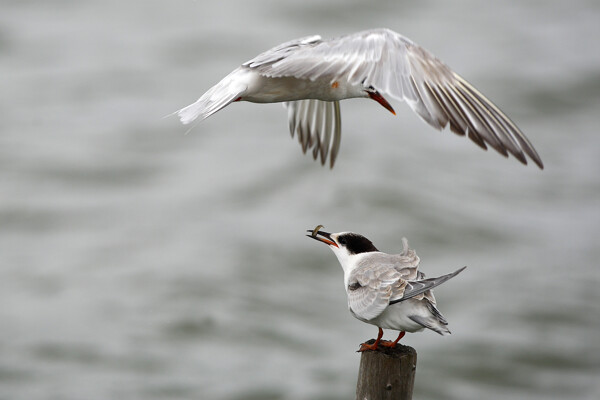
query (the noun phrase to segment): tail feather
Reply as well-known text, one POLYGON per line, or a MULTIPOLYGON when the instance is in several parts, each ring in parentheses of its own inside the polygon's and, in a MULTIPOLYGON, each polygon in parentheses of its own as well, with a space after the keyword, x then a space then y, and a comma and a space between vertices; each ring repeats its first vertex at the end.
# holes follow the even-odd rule
POLYGON ((426 305, 429 310, 436 319, 443 325, 448 325, 448 323, 446 319, 436 307, 436 306, 429 301, 427 301, 426 305))
POLYGON ((197 119, 203 120, 225 107, 243 95, 247 88, 247 84, 235 79, 236 70, 227 76, 201 96, 197 101, 175 112, 183 124, 188 124, 197 119))
POLYGON ((433 317, 425 317, 418 315, 413 315, 408 317, 420 325, 424 327, 432 330, 443 336, 451 334, 450 330, 443 324, 440 323, 440 321, 433 317))
POLYGON ((409 316, 410 319, 424 327, 432 330, 443 336, 452 334, 447 327, 448 323, 446 319, 436 307, 429 301, 426 300, 420 303, 422 308, 420 308, 421 313, 409 316))

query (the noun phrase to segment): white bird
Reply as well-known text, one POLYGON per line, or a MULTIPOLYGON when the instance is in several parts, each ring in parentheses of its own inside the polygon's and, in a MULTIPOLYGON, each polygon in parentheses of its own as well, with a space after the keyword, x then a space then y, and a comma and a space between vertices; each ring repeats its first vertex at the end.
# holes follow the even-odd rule
POLYGON ((344 283, 348 298, 348 306, 352 315, 362 321, 379 327, 377 340, 372 344, 363 343, 359 351, 374 350, 380 345, 393 348, 407 332, 419 332, 427 328, 443 335, 450 334, 447 321, 437 308, 432 289, 462 272, 466 267, 461 268, 452 273, 434 278, 425 279, 424 273, 418 270, 420 260, 415 251, 409 248, 406 238, 402 239, 404 251, 400 254, 388 254, 378 251, 371 241, 362 235, 350 232, 330 233, 317 230, 320 226, 313 230, 307 230, 312 233, 308 236, 327 244, 337 257, 344 272, 344 283), (391 329, 401 331, 395 341, 382 341, 383 329, 391 329))
POLYGON ((403 101, 427 123, 439 130, 449 125, 451 130, 458 135, 466 135, 479 146, 485 149, 490 146, 506 157, 510 153, 522 163, 527 164, 526 154, 542 169, 542 161, 531 143, 513 122, 496 106, 470 84, 433 55, 409 39, 389 29, 373 29, 324 41, 317 35, 289 41, 273 48, 244 63, 203 94, 196 102, 176 112, 182 123, 187 124, 199 118, 203 120, 233 102, 244 101, 259 103, 283 102, 288 112, 289 126, 292 136, 297 132, 303 151, 312 148, 314 159, 320 154, 321 164, 325 163, 328 155, 332 168, 338 153, 341 137, 340 100, 351 98, 371 98, 395 114, 384 95, 399 101, 403 101))

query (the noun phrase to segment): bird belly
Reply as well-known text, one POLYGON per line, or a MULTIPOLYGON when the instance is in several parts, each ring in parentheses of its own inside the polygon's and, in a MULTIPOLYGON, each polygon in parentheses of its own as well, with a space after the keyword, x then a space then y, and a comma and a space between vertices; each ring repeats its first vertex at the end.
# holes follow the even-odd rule
POLYGON ((409 318, 412 315, 417 315, 421 313, 419 301, 410 299, 392 305, 387 307, 380 315, 373 319, 365 322, 375 325, 384 329, 391 329, 399 331, 414 332, 422 331, 424 327, 416 322, 409 318))
POLYGON ((282 77, 274 78, 268 77, 255 73, 248 85, 248 89, 241 100, 258 103, 268 103, 294 101, 305 99, 316 99, 324 101, 337 101, 348 98, 355 97, 366 97, 364 89, 352 87, 339 81, 332 82, 327 79, 320 79, 313 81, 306 79, 300 79, 292 77, 282 77))

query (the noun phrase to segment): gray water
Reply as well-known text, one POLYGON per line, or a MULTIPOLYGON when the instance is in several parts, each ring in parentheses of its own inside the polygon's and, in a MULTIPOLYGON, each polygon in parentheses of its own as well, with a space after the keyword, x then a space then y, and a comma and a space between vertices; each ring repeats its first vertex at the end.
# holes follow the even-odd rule
POLYGON ((407 335, 403 342, 416 348, 419 355, 415 399, 600 399, 600 245, 600 114, 600 4, 596 1, 464 2, 332 1, 91 1, 3 0, 0 17, 0 399, 353 399, 359 360, 358 344, 376 335, 376 328, 359 322, 347 312, 341 269, 329 249, 303 236, 306 229, 322 223, 330 231, 353 230, 367 235, 382 251, 399 252, 403 235, 418 252, 428 275, 439 275, 468 264, 466 272, 436 290, 439 306, 449 320, 453 336, 442 337, 432 332, 407 335), (477 148, 466 139, 429 128, 400 103, 395 117, 373 102, 353 100, 342 103, 344 141, 336 167, 332 171, 312 161, 289 136, 282 105, 233 104, 187 133, 175 118, 161 118, 192 101, 242 62, 283 41, 314 33, 329 37, 375 27, 388 27, 406 35, 435 53, 497 103, 527 134, 546 163, 543 171, 477 148))

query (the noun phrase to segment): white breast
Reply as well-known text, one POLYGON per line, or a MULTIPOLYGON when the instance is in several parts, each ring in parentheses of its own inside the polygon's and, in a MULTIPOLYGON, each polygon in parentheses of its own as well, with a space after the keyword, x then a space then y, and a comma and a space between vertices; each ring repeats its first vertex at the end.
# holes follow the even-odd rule
POLYGON ((324 79, 320 79, 313 81, 306 79, 299 79, 292 77, 271 78, 261 75, 256 71, 245 69, 243 75, 243 79, 247 79, 248 88, 246 93, 241 100, 258 103, 267 103, 293 101, 305 99, 316 99, 326 101, 336 101, 348 98, 363 97, 368 97, 362 85, 351 85, 345 80, 340 80, 332 82, 324 79))

